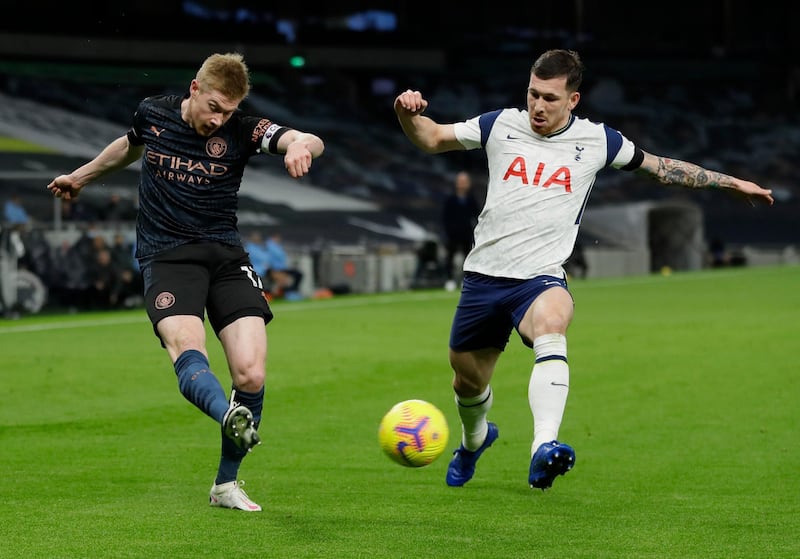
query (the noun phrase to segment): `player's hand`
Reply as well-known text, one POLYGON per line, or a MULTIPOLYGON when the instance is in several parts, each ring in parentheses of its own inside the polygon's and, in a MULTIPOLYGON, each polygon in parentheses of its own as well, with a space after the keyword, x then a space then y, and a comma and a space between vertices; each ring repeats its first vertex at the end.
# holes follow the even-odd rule
POLYGON ((78 184, 71 175, 60 175, 47 185, 47 189, 51 191, 56 197, 71 200, 77 198, 84 185, 78 184))
POLYGON ((394 105, 394 109, 397 114, 409 116, 423 113, 428 106, 428 101, 422 97, 421 91, 413 91, 409 89, 399 95, 395 100, 394 105))
POLYGON ((749 181, 739 181, 738 186, 738 191, 746 196, 751 205, 754 205, 753 198, 755 198, 772 205, 774 202, 771 189, 765 189, 754 183, 749 181))
POLYGON ((294 142, 288 145, 284 158, 284 161, 287 171, 291 177, 296 178, 302 177, 309 172, 313 158, 312 154, 308 148, 301 142, 294 142))

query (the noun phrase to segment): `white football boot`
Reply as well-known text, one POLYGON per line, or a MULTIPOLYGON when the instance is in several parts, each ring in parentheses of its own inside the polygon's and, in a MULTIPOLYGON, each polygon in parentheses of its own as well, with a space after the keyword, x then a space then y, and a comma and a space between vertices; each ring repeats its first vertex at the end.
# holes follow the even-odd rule
POLYGON ((249 512, 257 512, 262 510, 261 506, 251 501, 242 488, 244 481, 238 480, 212 486, 209 499, 211 507, 219 507, 242 510, 249 512))

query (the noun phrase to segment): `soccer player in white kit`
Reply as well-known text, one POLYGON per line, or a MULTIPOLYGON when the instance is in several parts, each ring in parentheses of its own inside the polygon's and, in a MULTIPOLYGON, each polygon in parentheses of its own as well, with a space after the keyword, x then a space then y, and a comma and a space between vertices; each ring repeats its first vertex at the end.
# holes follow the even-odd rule
POLYGON ((598 172, 607 167, 636 172, 660 182, 694 188, 725 188, 773 204, 772 192, 752 182, 702 168, 695 164, 646 153, 613 128, 572 115, 580 99, 583 63, 575 51, 556 49, 544 52, 531 67, 526 110, 507 108, 481 114, 463 122, 441 124, 422 114, 429 104, 419 91, 408 90, 399 94, 393 105, 403 131, 415 146, 430 154, 482 148, 486 151, 489 176, 486 201, 475 230, 475 243, 464 263, 464 282, 451 328, 449 358, 454 373, 453 387, 462 429, 461 443, 449 465, 445 481, 451 486, 462 486, 473 477, 478 458, 499 436, 498 426, 486 419, 494 401, 490 383, 498 358, 515 328, 524 344, 533 349, 535 358, 527 393, 533 418, 533 436, 528 482, 532 488, 548 489, 556 477, 564 474, 576 464, 573 447, 557 440, 569 389, 566 333, 573 316, 573 300, 567 286, 564 265, 574 246, 585 207, 598 172))

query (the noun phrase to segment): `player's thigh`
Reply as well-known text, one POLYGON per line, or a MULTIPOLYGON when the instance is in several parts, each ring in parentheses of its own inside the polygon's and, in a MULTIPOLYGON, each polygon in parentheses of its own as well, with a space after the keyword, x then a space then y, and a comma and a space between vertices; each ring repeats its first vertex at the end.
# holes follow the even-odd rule
POLYGON ((508 343, 513 324, 511 315, 498 304, 507 288, 501 280, 468 272, 464 277, 461 295, 452 322, 450 336, 450 348, 457 352, 472 351, 493 348, 502 351, 508 343))
POLYGON ((230 373, 235 386, 243 389, 250 385, 254 391, 259 389, 264 380, 267 349, 267 339, 264 319, 259 316, 244 316, 227 325, 220 331, 219 335, 227 360, 230 373))
POLYGON ((187 344, 194 346, 200 338, 205 339, 203 325, 205 303, 208 291, 209 275, 205 267, 192 262, 170 261, 155 261, 145 266, 143 273, 145 284, 145 303, 146 311, 153 325, 154 332, 161 340, 163 347, 187 344), (175 317, 192 317, 197 320, 172 320, 163 329, 159 326, 165 319, 175 317), (190 336, 196 341, 189 341, 190 336))

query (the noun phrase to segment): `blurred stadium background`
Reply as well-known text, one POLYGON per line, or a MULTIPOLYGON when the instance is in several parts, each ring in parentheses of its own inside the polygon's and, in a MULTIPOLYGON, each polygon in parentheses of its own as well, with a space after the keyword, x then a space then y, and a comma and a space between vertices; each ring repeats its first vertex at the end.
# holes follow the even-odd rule
MULTIPOLYGON (((253 91, 242 107, 282 123, 321 134, 328 150, 307 178, 292 182, 270 158, 253 158, 241 192, 241 233, 280 231, 296 265, 305 272, 301 293, 310 298, 321 286, 337 292, 377 292, 443 285, 436 271, 418 270, 418 252, 440 238, 439 209, 458 169, 472 172, 479 198, 486 192, 483 153, 473 152, 428 156, 413 148, 397 126, 391 103, 404 88, 421 89, 431 101, 430 113, 438 119, 455 121, 501 106, 522 106, 530 63, 546 47, 577 48, 588 67, 577 114, 614 126, 647 151, 684 159, 750 179, 774 190, 776 206, 755 208, 727 193, 674 191, 628 174, 609 171, 598 176, 579 241, 587 264, 586 278, 708 268, 714 265, 795 264, 798 259, 800 194, 794 164, 800 149, 799 5, 795 3, 725 0, 659 3, 584 1, 528 4, 501 0, 469 7, 451 0, 433 3, 348 1, 292 5, 243 0, 143 0, 136 3, 94 0, 80 3, 34 2, 21 4, 0 20, 0 198, 4 203, 17 196, 31 219, 19 226, 4 220, 0 246, 0 308, 6 317, 52 309, 80 310, 93 302, 76 296, 87 289, 88 271, 99 247, 119 247, 119 267, 136 268, 130 254, 136 207, 137 164, 90 189, 71 208, 50 196, 44 186, 55 176, 77 167, 126 130, 135 106, 144 95, 183 92, 201 60, 213 52, 242 51, 253 73, 253 91)), ((138 298, 130 296, 119 304, 135 306, 138 298)))

